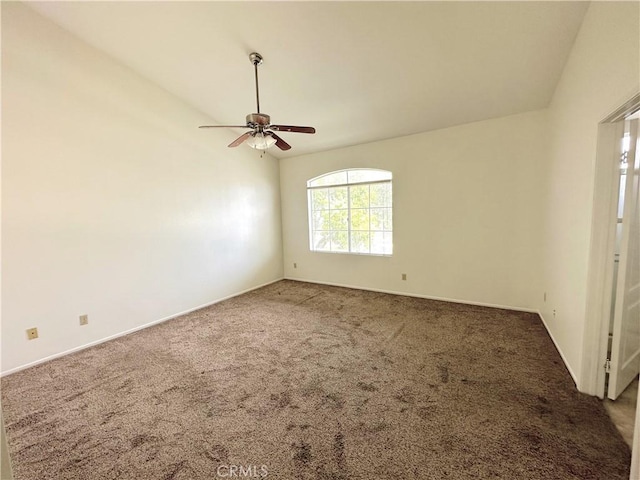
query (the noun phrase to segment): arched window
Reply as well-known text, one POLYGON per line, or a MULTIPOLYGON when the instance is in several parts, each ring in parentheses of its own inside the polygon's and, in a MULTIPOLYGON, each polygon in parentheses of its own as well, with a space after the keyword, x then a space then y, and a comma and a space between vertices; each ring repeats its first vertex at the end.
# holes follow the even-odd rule
POLYGON ((392 236, 392 172, 375 169, 350 169, 331 172, 312 179, 307 182, 310 232, 310 249, 314 251, 365 254, 374 255, 391 255, 393 247, 392 236))

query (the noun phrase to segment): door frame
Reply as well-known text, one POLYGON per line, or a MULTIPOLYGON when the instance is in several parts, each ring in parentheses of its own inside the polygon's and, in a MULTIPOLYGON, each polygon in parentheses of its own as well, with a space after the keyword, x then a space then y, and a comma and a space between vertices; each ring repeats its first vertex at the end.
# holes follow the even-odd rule
POLYGON ((615 226, 617 222, 617 215, 620 141, 624 132, 624 118, 640 107, 640 93, 639 92, 599 123, 598 128, 596 159, 594 169, 594 187, 592 211, 591 240, 588 268, 587 285, 587 300, 580 386, 580 391, 603 399, 605 395, 605 364, 607 357, 609 326, 614 278, 615 226))

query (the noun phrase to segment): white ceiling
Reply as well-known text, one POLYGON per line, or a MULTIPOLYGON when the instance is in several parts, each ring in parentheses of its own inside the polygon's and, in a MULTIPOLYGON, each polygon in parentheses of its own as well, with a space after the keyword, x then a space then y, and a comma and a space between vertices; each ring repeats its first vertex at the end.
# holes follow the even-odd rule
POLYGON ((73 33, 184 100, 222 124, 243 124, 246 114, 255 111, 253 67, 247 55, 256 50, 264 56, 264 64, 259 68, 261 111, 271 115, 273 123, 315 126, 317 135, 285 133, 281 136, 294 147, 286 153, 272 147, 270 153, 282 158, 400 136, 542 108, 549 103, 589 3, 581 2, 154 2, 51 2, 28 4, 73 33))

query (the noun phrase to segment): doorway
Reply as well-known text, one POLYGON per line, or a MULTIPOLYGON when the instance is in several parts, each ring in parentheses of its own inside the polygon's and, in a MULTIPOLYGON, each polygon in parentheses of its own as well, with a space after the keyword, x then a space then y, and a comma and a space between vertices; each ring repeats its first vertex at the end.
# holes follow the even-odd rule
MULTIPOLYGON (((640 287, 634 287, 634 282, 639 283, 640 241, 638 183, 633 183, 632 178, 640 179, 639 157, 640 153, 637 113, 640 109, 640 92, 598 124, 598 137, 594 178, 594 189, 585 332, 580 383, 580 391, 603 398, 607 397, 618 398, 628 384, 633 383, 638 374, 640 342, 640 287), (622 167, 626 168, 624 196, 621 200, 622 167), (619 209, 627 207, 627 216, 623 210, 620 224, 619 209), (615 253, 619 253, 617 269, 615 262, 615 253), (625 216, 627 221, 625 238, 625 216), (626 163, 623 158, 626 149, 626 163)), ((640 397, 632 390, 624 396, 636 396, 635 421, 627 415, 627 422, 634 431, 632 454, 632 478, 640 478, 640 409, 638 405, 640 397)))
MULTIPOLYGON (((637 137, 637 128, 632 122, 640 123, 636 116, 640 108, 640 92, 599 123, 595 170, 594 196, 592 215, 591 247, 590 251, 585 333, 580 384, 580 391, 602 398, 608 395, 608 388, 611 383, 611 371, 627 365, 632 353, 634 339, 638 333, 638 322, 629 321, 627 326, 632 334, 626 336, 627 344, 620 344, 624 328, 616 327, 615 317, 622 314, 623 306, 616 307, 621 287, 620 271, 623 261, 619 258, 616 270, 615 254, 634 250, 622 245, 624 229, 624 203, 634 204, 630 201, 626 202, 621 197, 622 172, 631 157, 635 159, 637 142, 632 140, 632 135, 637 137), (621 352, 626 359, 621 360, 621 352)), ((615 384, 619 394, 624 388, 616 370, 615 384)), ((628 177, 625 172, 623 194, 627 191, 628 177)), ((627 235, 627 241, 633 245, 634 236, 627 235)), ((629 259, 628 255, 623 263, 628 267, 629 259)), ((638 268, 632 267, 629 278, 638 268)), ((633 318, 631 312, 626 315, 627 320, 633 318)), ((635 266, 638 262, 637 258, 631 261, 635 266)))
POLYGON ((615 215, 613 219, 614 237, 613 273, 613 279, 611 289, 611 305, 607 342, 607 356, 605 362, 605 387, 607 398, 614 401, 637 379, 640 372, 640 190, 640 152, 637 147, 640 139, 640 110, 627 115, 622 121, 622 134, 618 141, 619 153, 615 158, 617 168, 616 183, 617 200, 615 204, 615 215))
POLYGON ((617 189, 613 283, 611 295, 611 310, 609 322, 607 358, 605 372, 605 391, 607 397, 604 402, 604 406, 626 442, 632 447, 638 399, 638 375, 640 371, 640 198, 639 194, 640 174, 640 152, 638 148, 640 110, 624 118, 624 135, 619 139, 620 149, 617 189))

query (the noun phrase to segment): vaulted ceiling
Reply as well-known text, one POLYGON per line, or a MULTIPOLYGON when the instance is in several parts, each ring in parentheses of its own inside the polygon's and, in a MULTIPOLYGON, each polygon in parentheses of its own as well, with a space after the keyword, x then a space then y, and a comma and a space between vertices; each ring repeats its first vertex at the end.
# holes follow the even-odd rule
POLYGON ((315 126, 317 135, 281 134, 294 147, 286 153, 273 148, 269 152, 282 158, 401 136, 547 107, 569 54, 587 8, 587 2, 265 2, 52 2, 28 3, 33 8, 81 38, 223 124, 244 124, 245 115, 255 111, 253 67, 247 55, 254 50, 264 55, 264 64, 259 68, 261 111, 270 114, 274 123, 315 126))

